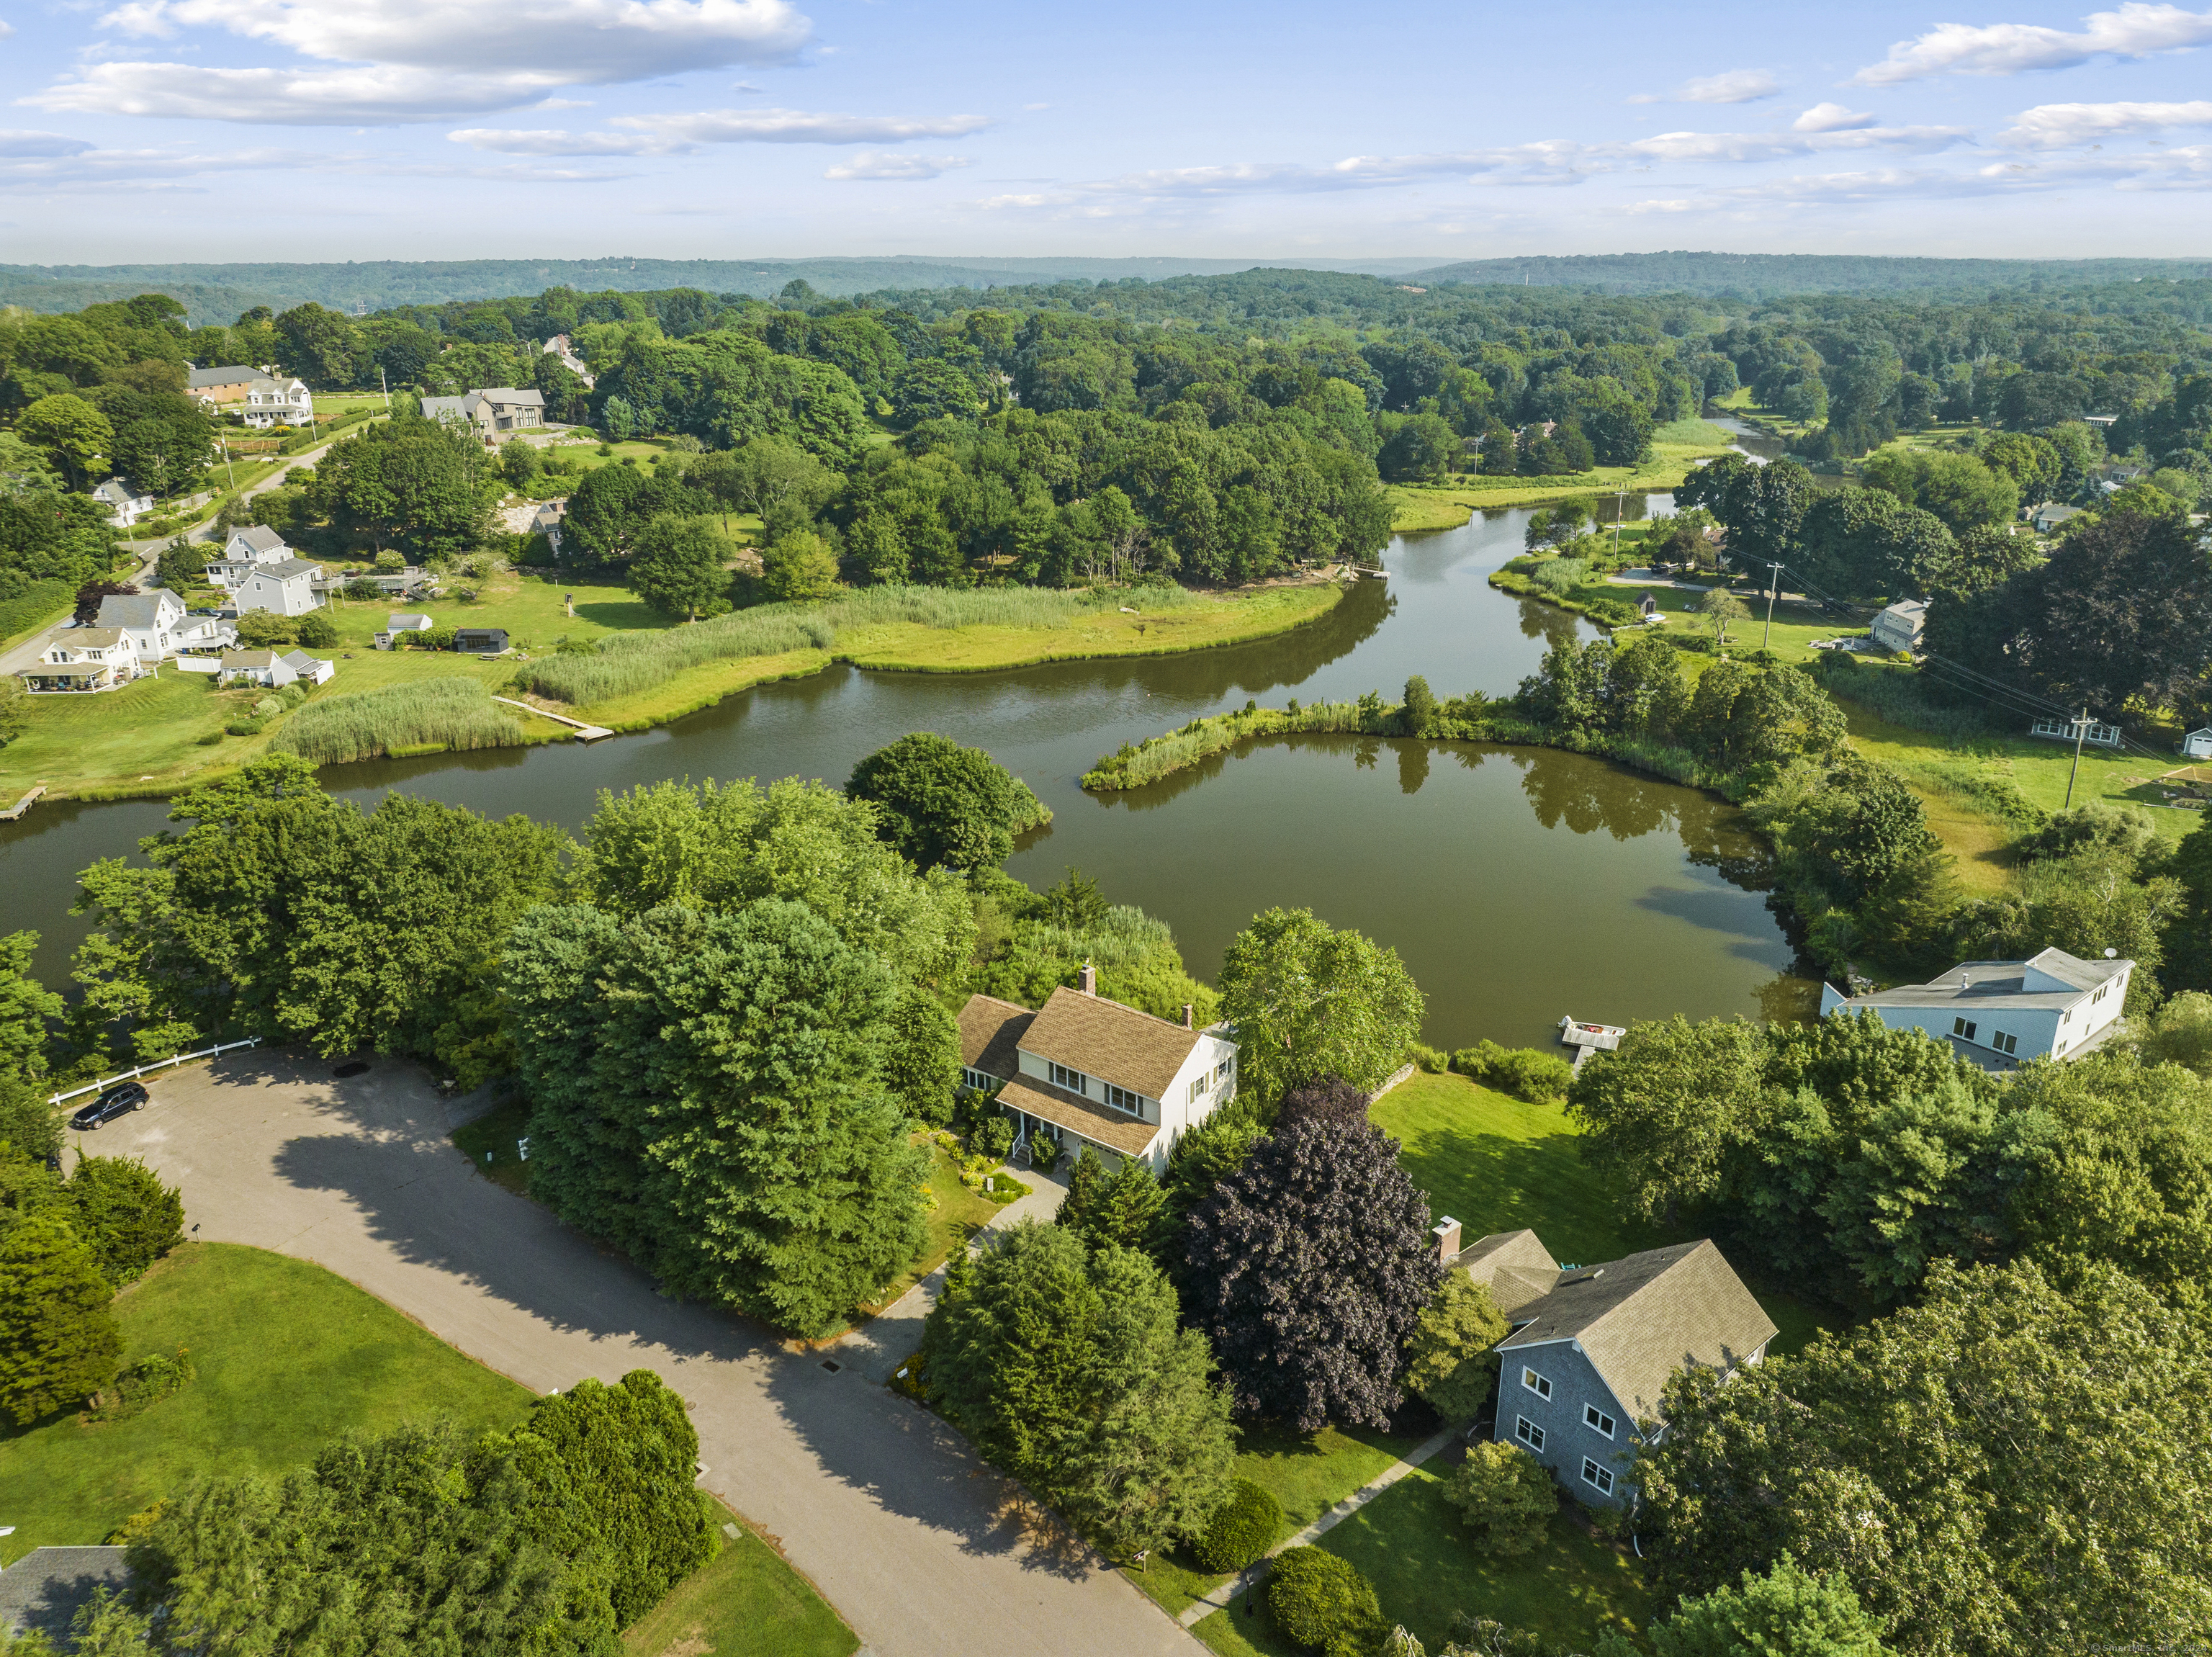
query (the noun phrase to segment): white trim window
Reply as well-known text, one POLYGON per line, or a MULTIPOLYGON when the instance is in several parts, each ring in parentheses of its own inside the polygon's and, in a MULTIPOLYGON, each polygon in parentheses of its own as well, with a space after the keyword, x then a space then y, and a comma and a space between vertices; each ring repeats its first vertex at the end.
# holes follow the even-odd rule
POLYGON ((1144 1117, 1144 1101, 1142 1096, 1113 1084, 1102 1083, 1104 1102, 1109 1106, 1140 1118, 1144 1117))
POLYGON ((1524 1388, 1547 1401, 1552 1398, 1552 1384, 1549 1379, 1531 1368, 1524 1366, 1520 1380, 1524 1388))
POLYGON ((2017 1036, 2014 1033, 1992 1030, 1990 1044, 1996 1051, 2009 1056, 2016 1055, 2018 1041, 2017 1036))
POLYGON ((1585 1425, 1610 1440, 1615 1436, 1616 1419, 1594 1404, 1586 1404, 1584 1414, 1585 1425))
POLYGON ((1953 1036, 1969 1041, 1974 1041, 1977 1038, 1978 1024, 1961 1017, 1954 1017, 1953 1036))
POLYGON ((1585 1457, 1582 1463, 1581 1476, 1583 1481, 1604 1495, 1609 1496, 1613 1492, 1615 1480, 1613 1471, 1602 1466, 1594 1459, 1585 1457))
POLYGON ((972 1091, 987 1093, 995 1090, 1000 1084, 999 1079, 971 1067, 963 1067, 962 1070, 963 1086, 972 1091))
POLYGON ((1544 1429, 1532 1422, 1526 1416, 1516 1416, 1516 1438, 1532 1450, 1540 1453, 1544 1447, 1546 1435, 1544 1429))
POLYGON ((1048 1078, 1054 1086, 1087 1098, 1091 1079, 1087 1075, 1054 1062, 1048 1062, 1048 1078))
POLYGON ((1211 1083, 1210 1074, 1202 1072, 1189 1084, 1188 1101, 1194 1104, 1208 1093, 1211 1083))

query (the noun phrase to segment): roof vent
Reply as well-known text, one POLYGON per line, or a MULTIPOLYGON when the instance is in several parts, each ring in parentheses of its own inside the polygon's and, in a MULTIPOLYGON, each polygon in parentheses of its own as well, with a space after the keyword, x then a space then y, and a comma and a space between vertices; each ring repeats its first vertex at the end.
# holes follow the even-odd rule
POLYGON ((1561 1286, 1595 1281, 1604 1274, 1605 1267, 1600 1266, 1584 1270, 1577 1271, 1564 1279, 1561 1286))

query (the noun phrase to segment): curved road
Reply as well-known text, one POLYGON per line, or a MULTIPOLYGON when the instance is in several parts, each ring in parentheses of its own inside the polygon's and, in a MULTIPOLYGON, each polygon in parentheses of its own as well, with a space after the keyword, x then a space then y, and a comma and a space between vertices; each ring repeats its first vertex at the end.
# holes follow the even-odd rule
POLYGON ((690 1401, 707 1470, 700 1483, 769 1532, 880 1657, 973 1657, 977 1651, 1056 1657, 1199 1657, 1204 1648, 1087 1550, 1056 1548, 1026 1533, 1009 1483, 982 1464, 946 1424, 867 1380, 864 1352, 838 1348, 839 1372, 825 1369, 822 1353, 794 1353, 728 1315, 659 1298, 648 1277, 477 1173, 449 1142, 445 1106, 414 1067, 379 1058, 367 1075, 339 1081, 325 1063, 252 1050, 149 1080, 155 1102, 88 1138, 100 1154, 138 1154, 183 1191, 189 1234, 278 1251, 326 1266, 407 1313, 453 1346, 540 1392, 649 1367, 690 1401))

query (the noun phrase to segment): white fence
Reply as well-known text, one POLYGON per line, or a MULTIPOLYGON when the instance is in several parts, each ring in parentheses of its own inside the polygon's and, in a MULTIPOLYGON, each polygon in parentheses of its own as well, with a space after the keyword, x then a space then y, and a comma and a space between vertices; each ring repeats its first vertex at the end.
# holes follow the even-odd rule
POLYGON ((250 1038, 237 1042, 218 1045, 199 1051, 176 1055, 167 1060, 156 1061, 103 1080, 51 1096, 50 1105, 58 1106, 68 1100, 87 1093, 100 1092, 124 1080, 138 1080, 147 1075, 179 1063, 213 1057, 229 1051, 259 1045, 260 1038, 250 1038))

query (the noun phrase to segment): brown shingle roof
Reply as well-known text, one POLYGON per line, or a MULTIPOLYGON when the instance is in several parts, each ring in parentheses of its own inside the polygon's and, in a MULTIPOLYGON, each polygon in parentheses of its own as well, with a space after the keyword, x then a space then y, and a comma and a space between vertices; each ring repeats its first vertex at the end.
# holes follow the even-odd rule
POLYGON ((1556 1263, 1533 1230, 1525 1229, 1512 1233, 1490 1234, 1468 1246, 1454 1258, 1453 1266, 1467 1270, 1474 1282, 1490 1288, 1495 1305, 1510 1318, 1516 1316, 1522 1308, 1551 1293, 1560 1275, 1556 1263))
POLYGON ((1027 1031, 1036 1014, 1013 1003, 979 994, 971 996, 957 1015, 963 1065, 1005 1081, 1018 1074, 1018 1045, 1024 1033, 1027 1031))
POLYGON ((1200 1032, 1164 1020, 1115 1002, 1062 987, 1055 990, 1019 1042, 1025 1051, 1161 1101, 1200 1039, 1200 1032))
POLYGON ((1658 1417, 1661 1391, 1674 1370, 1695 1364, 1725 1373, 1747 1361, 1779 1331, 1710 1240, 1701 1240, 1565 1274, 1551 1295, 1524 1306, 1515 1316, 1532 1320, 1497 1346, 1499 1352, 1573 1338, 1622 1404, 1638 1418, 1658 1417))
POLYGON ((1027 1112, 1125 1155, 1143 1155, 1160 1130, 1157 1124, 1144 1122, 1029 1076, 1012 1081, 999 1093, 998 1101, 1002 1106, 1027 1112))

